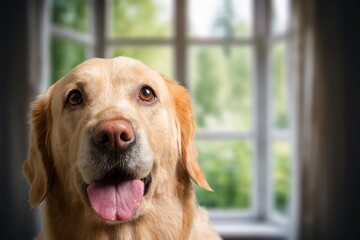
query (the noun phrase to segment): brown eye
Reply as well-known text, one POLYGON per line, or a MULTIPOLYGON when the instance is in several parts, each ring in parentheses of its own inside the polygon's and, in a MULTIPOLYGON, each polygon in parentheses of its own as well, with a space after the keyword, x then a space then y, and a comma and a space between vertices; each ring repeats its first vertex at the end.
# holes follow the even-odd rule
POLYGON ((67 106, 72 107, 74 107, 81 104, 83 101, 82 95, 80 91, 78 90, 72 90, 68 95, 67 100, 66 102, 67 106))
POLYGON ((152 102, 156 97, 154 92, 153 89, 147 86, 145 86, 141 88, 139 94, 139 99, 145 102, 152 102))

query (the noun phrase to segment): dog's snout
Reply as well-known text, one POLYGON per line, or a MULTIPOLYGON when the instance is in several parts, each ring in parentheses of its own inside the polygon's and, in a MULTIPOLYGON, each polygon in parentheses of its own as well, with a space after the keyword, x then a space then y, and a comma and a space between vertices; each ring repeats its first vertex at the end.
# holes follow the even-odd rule
POLYGON ((94 128, 93 133, 93 139, 95 143, 111 151, 120 151, 122 152, 127 150, 135 140, 134 130, 129 122, 125 120, 110 120, 101 123, 94 128))

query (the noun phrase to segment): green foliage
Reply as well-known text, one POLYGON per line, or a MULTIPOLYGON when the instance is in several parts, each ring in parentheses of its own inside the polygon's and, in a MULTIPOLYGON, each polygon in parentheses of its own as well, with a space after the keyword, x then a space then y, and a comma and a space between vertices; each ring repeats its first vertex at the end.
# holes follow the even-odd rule
POLYGON ((273 79, 273 92, 274 120, 274 127, 281 129, 288 128, 289 126, 289 114, 287 108, 287 94, 286 73, 285 69, 286 65, 285 47, 284 43, 278 43, 273 47, 272 56, 272 60, 273 66, 272 71, 273 71, 272 75, 273 79))
POLYGON ((113 51, 113 57, 121 56, 125 56, 134 58, 139 60, 143 62, 155 70, 172 78, 173 77, 172 68, 172 52, 170 47, 147 46, 145 47, 133 47, 115 48, 113 51))
POLYGON ((242 209, 249 208, 251 204, 252 167, 252 159, 253 155, 251 145, 251 143, 247 141, 241 141, 231 140, 229 141, 198 141, 198 146, 201 153, 199 159, 199 163, 206 173, 207 179, 211 187, 214 189, 215 193, 205 191, 197 187, 197 195, 199 203, 210 208, 240 208, 242 209))
POLYGON ((51 74, 52 72, 51 78, 52 84, 58 80, 68 72, 74 67, 80 63, 85 60, 86 52, 86 48, 80 44, 75 43, 61 38, 53 37, 51 44, 51 53, 52 69, 51 74))
MULTIPOLYGON (((75 66, 85 60, 86 54, 86 47, 80 44, 58 37, 53 37, 51 40, 51 82, 53 83, 59 79, 75 66)), ((84 32, 88 31, 89 25, 89 1, 85 0, 78 0, 74 1, 64 0, 53 0, 53 11, 52 15, 54 23, 62 27, 71 29, 77 31, 84 32)))
POLYGON ((73 1, 67 0, 53 0, 53 22, 61 26, 73 29, 79 31, 84 32, 88 30, 89 22, 89 0, 77 0, 73 1))
POLYGON ((250 129, 253 123, 251 110, 252 104, 251 81, 251 63, 252 61, 250 48, 244 47, 230 47, 226 53, 221 47, 193 47, 191 53, 191 88, 193 95, 195 106, 197 121, 199 128, 210 130, 246 130, 250 129))
POLYGON ((197 65, 196 73, 194 81, 195 81, 194 85, 193 94, 196 104, 196 108, 197 123, 201 126, 205 126, 205 120, 206 114, 217 114, 220 106, 217 101, 219 98, 219 94, 220 84, 219 80, 216 76, 215 65, 216 63, 210 52, 204 49, 200 49, 195 57, 194 65, 197 65))
POLYGON ((291 174, 290 169, 290 147, 288 142, 280 141, 274 143, 273 148, 273 180, 274 190, 273 194, 274 202, 274 207, 281 212, 286 212, 289 204, 289 200, 290 178, 291 174))
POLYGON ((111 11, 112 17, 112 35, 116 37, 167 37, 171 35, 171 27, 169 13, 172 10, 167 7, 170 4, 168 0, 163 1, 145 0, 113 0, 111 11))

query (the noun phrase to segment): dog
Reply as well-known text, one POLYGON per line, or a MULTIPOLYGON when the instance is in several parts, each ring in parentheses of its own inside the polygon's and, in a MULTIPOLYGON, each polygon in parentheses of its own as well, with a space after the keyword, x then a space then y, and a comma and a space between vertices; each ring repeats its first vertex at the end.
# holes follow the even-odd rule
POLYGON ((42 230, 38 237, 42 239, 191 239, 221 239, 211 224, 206 210, 197 205, 192 181, 204 189, 212 191, 197 161, 197 151, 194 141, 195 122, 189 95, 184 87, 153 70, 138 60, 125 57, 118 57, 111 59, 90 59, 80 64, 49 88, 47 92, 34 101, 31 107, 31 135, 28 157, 23 165, 23 173, 30 183, 29 200, 32 209, 42 203, 42 230))

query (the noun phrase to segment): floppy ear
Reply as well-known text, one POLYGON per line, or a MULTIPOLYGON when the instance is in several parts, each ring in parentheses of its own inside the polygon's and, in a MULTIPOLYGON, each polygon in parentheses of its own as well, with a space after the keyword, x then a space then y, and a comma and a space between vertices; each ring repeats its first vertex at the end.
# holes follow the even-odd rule
POLYGON ((50 150, 49 137, 51 120, 49 110, 50 103, 47 95, 43 95, 31 105, 31 117, 30 147, 27 159, 23 165, 23 173, 27 178, 30 184, 29 200, 31 207, 35 207, 43 201, 46 196, 50 183, 52 167, 52 161, 50 157, 50 150))
POLYGON ((176 82, 168 79, 167 77, 163 76, 171 94, 175 105, 176 113, 177 120, 180 127, 181 137, 181 151, 182 161, 185 168, 187 172, 191 178, 196 184, 205 189, 209 191, 213 191, 207 182, 205 176, 200 167, 197 160, 198 152, 196 148, 194 140, 195 130, 195 119, 193 114, 191 102, 189 94, 185 88, 180 85, 176 82))

